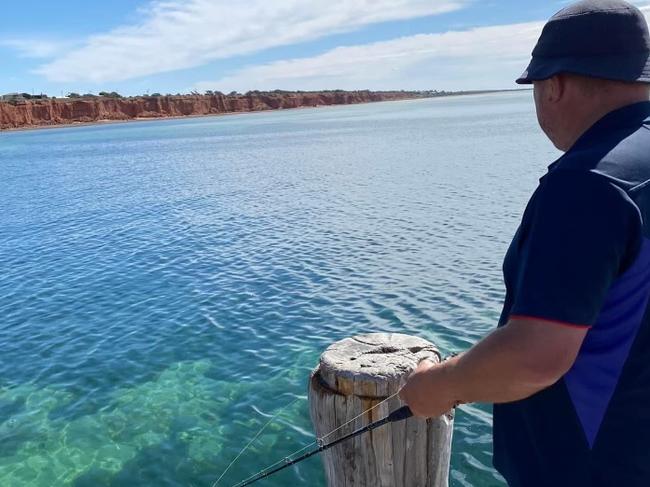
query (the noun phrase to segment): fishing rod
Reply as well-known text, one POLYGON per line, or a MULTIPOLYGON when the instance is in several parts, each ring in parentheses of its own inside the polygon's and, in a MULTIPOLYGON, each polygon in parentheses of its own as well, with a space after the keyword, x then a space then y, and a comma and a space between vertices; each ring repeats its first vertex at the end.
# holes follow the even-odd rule
POLYGON ((286 458, 286 463, 270 471, 257 474, 251 478, 234 485, 233 487, 245 487, 270 476, 280 471, 305 460, 315 455, 325 451, 341 443, 371 431, 386 424, 398 422, 402 421, 414 415, 408 405, 396 410, 384 418, 370 424, 338 439, 326 444, 319 444, 319 446, 295 459, 290 461, 286 458))

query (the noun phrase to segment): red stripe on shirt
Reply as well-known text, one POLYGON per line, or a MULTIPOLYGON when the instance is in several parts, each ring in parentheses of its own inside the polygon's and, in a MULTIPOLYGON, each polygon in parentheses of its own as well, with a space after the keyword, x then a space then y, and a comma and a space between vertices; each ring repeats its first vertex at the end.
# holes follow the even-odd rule
POLYGON ((535 320, 572 328, 589 329, 593 326, 590 325, 578 324, 563 322, 558 320, 554 320, 537 317, 533 316, 521 315, 512 315, 508 318, 510 319, 535 320))

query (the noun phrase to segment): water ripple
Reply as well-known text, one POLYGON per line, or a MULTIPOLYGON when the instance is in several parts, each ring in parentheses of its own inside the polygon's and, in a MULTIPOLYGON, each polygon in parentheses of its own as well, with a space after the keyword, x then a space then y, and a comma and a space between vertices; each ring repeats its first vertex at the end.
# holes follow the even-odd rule
MULTIPOLYGON (((0 192, 4 195, 0 223, 0 434, 0 486, 209 486, 270 415, 297 397, 304 398, 275 421, 225 479, 233 483, 309 442, 312 436, 305 395, 307 379, 322 350, 333 341, 364 331, 412 332, 436 342, 446 354, 470 346, 497 323, 503 293, 500 264, 527 197, 553 153, 538 133, 526 93, 237 116, 6 134, 0 135, 0 192)), ((452 464, 452 486, 502 486, 491 466, 491 424, 489 408, 467 406, 457 415, 452 464)), ((316 459, 269 480, 268 485, 323 485, 323 473, 316 459)))

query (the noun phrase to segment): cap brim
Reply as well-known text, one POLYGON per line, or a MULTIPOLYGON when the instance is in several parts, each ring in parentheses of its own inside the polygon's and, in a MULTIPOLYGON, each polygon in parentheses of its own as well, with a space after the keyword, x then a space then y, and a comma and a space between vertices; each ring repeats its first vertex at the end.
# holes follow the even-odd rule
POLYGON ((522 75, 515 81, 517 84, 524 85, 532 84, 533 80, 529 77, 529 71, 527 68, 522 75))
POLYGON ((630 82, 650 83, 650 53, 644 52, 625 56, 619 55, 580 57, 572 57, 552 58, 534 57, 526 70, 516 81, 517 84, 531 84, 535 81, 545 80, 561 73, 571 73, 590 77, 630 82))

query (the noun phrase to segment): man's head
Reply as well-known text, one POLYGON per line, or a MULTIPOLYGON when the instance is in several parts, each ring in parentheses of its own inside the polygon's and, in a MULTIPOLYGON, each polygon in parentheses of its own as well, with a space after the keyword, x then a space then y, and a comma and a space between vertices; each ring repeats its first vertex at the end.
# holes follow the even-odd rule
POLYGON ((650 36, 644 15, 637 8, 622 0, 584 0, 561 10, 548 21, 533 52, 533 59, 524 74, 516 82, 520 84, 534 84, 536 106, 540 124, 553 143, 561 150, 568 150, 582 133, 600 118, 611 111, 634 102, 648 100, 650 93, 650 36))
POLYGON ((544 132, 557 148, 563 151, 569 150, 580 136, 596 122, 609 112, 628 105, 650 99, 650 84, 631 82, 614 81, 571 74, 564 73, 555 75, 548 79, 533 82, 535 104, 539 123, 544 132))

